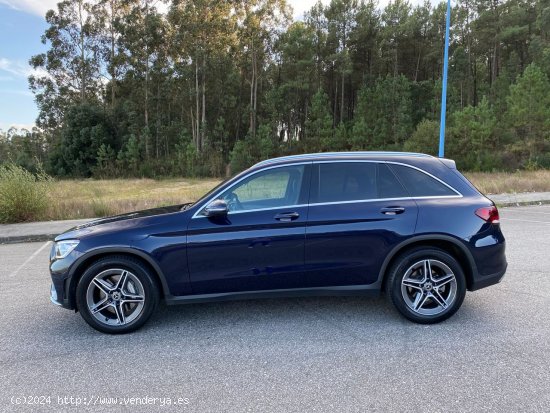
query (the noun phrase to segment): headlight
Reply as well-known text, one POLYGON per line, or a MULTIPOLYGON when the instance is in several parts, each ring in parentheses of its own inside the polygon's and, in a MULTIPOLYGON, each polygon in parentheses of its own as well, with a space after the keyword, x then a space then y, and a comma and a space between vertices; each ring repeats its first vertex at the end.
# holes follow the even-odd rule
POLYGON ((77 240, 62 240, 64 241, 59 241, 55 243, 54 252, 55 250, 55 256, 54 254, 55 259, 60 259, 64 258, 74 250, 79 243, 79 241, 77 240))

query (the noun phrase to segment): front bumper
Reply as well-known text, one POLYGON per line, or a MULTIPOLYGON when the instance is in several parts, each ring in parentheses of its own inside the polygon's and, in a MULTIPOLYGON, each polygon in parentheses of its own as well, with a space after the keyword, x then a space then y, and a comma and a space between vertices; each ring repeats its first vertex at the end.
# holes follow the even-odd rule
POLYGON ((50 301, 54 304, 62 307, 68 309, 74 309, 74 307, 71 303, 68 298, 68 293, 66 285, 68 285, 67 281, 66 283, 67 278, 61 278, 55 275, 52 275, 52 281, 50 289, 50 301))
POLYGON ((58 306, 63 306, 63 303, 59 301, 57 291, 55 288, 54 284, 52 282, 50 290, 50 301, 54 304, 58 306))
POLYGON ((69 287, 70 273, 69 269, 70 265, 74 261, 70 256, 64 259, 50 261, 50 274, 51 278, 50 299, 53 303, 67 309, 75 309, 74 304, 70 301, 69 287))

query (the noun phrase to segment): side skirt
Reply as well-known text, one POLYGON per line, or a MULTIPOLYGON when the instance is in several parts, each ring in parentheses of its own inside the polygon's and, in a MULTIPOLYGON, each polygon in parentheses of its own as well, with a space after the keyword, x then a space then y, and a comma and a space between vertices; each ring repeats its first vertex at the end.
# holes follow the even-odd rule
POLYGON ((337 296, 365 296, 376 297, 380 295, 380 290, 378 285, 369 285, 345 286, 290 289, 266 290, 243 292, 238 292, 176 296, 168 296, 164 299, 168 305, 173 305, 199 303, 240 300, 272 298, 293 297, 337 296))

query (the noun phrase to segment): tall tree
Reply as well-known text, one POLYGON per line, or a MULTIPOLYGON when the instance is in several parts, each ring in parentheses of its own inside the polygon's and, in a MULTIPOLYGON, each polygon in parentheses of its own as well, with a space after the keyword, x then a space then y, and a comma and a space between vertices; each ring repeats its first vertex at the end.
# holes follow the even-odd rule
POLYGON ((348 118, 350 114, 348 110, 352 109, 352 105, 346 103, 346 91, 349 86, 346 81, 352 70, 349 49, 350 38, 356 24, 356 17, 358 10, 358 4, 357 0, 332 0, 325 12, 328 28, 327 46, 332 54, 328 57, 332 62, 334 72, 339 75, 339 81, 335 79, 334 92, 334 117, 338 119, 338 123, 344 122, 348 118), (339 106, 339 113, 336 111, 339 106))
POLYGON ((537 154, 545 150, 550 140, 550 82, 547 76, 539 67, 534 64, 530 64, 519 78, 515 84, 511 86, 508 99, 509 111, 508 115, 510 124, 521 141, 525 144, 531 158, 535 158, 537 154))
POLYGON ((64 113, 71 104, 92 100, 97 100, 101 91, 99 49, 98 24, 91 11, 94 4, 83 0, 66 0, 58 3, 57 10, 49 10, 46 14, 46 22, 50 25, 42 37, 42 43, 50 46, 47 52, 33 56, 30 60, 30 64, 38 74, 30 75, 29 80, 30 89, 35 95, 39 111, 37 125, 44 128, 55 128, 60 125, 64 113))
POLYGON ((122 32, 119 43, 119 59, 123 63, 127 78, 132 79, 140 92, 139 97, 144 100, 138 107, 143 109, 143 127, 139 133, 144 146, 146 159, 150 158, 151 146, 150 104, 151 88, 151 73, 154 66, 158 67, 165 64, 166 52, 164 40, 166 36, 166 28, 164 20, 155 7, 153 0, 125 0, 130 8, 129 12, 123 15, 122 32))
POLYGON ((248 81, 250 89, 249 111, 250 115, 249 132, 253 138, 256 134, 258 111, 258 88, 265 68, 269 60, 271 50, 279 30, 286 25, 290 17, 290 10, 285 0, 244 0, 240 2, 239 31, 240 47, 243 53, 241 57, 244 65, 243 72, 248 72, 248 81))
POLYGON ((124 0, 100 0, 94 6, 92 11, 98 21, 99 27, 100 51, 102 59, 105 64, 108 75, 110 94, 110 101, 112 108, 115 104, 117 83, 120 79, 123 64, 122 53, 120 49, 123 24, 124 19, 128 17, 131 3, 124 0))
POLYGON ((190 111, 194 143, 198 150, 202 150, 205 143, 207 126, 207 90, 208 72, 220 59, 221 55, 234 50, 236 39, 236 20, 237 16, 236 3, 231 1, 211 0, 189 1, 182 0, 174 2, 169 14, 168 18, 174 30, 171 55, 178 65, 180 75, 184 78, 190 74, 189 67, 193 67, 194 104, 195 112, 190 111))

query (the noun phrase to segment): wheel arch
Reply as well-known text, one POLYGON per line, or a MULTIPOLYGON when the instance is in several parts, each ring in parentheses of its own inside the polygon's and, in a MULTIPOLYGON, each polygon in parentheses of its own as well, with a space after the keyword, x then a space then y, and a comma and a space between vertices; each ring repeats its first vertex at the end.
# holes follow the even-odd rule
POLYGON ((450 236, 438 234, 429 234, 413 237, 395 246, 386 257, 380 270, 379 277, 381 284, 381 289, 385 291, 385 283, 387 279, 387 273, 397 258, 407 251, 419 247, 433 247, 438 248, 452 255, 459 263, 463 269, 468 291, 472 288, 474 277, 477 272, 477 267, 471 253, 465 245, 458 240, 450 236))
POLYGON ((125 256, 131 258, 136 259, 149 270, 158 283, 161 288, 159 292, 162 299, 171 295, 163 273, 158 265, 151 256, 144 252, 130 247, 106 247, 93 250, 79 258, 72 266, 69 272, 69 281, 67 297, 72 308, 76 308, 76 301, 75 297, 77 284, 80 278, 88 267, 99 259, 114 255, 119 256, 125 256))

